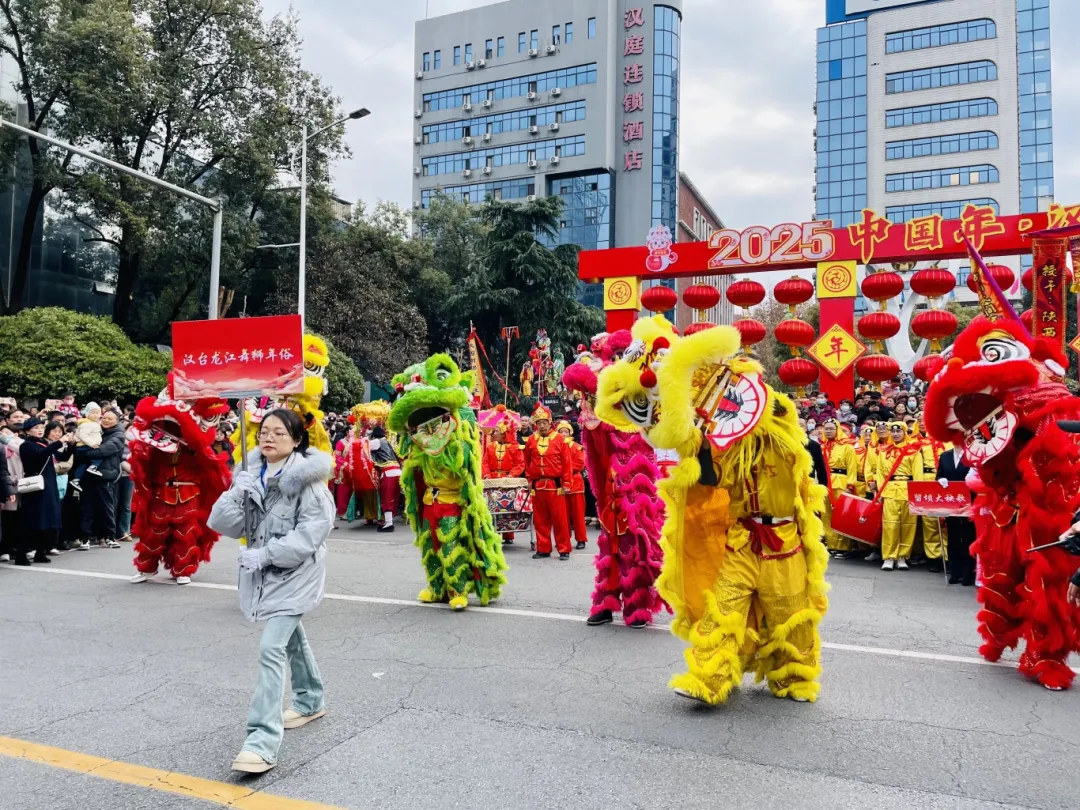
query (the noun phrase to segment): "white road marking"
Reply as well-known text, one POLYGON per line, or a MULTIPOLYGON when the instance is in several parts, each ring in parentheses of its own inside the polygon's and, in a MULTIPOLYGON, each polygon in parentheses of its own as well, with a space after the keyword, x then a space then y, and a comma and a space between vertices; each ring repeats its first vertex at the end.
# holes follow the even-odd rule
MULTIPOLYGON (((982 658, 826 642, 822 642, 822 648, 834 651, 960 664, 1007 668, 1014 669, 1017 663, 1013 661, 988 662, 982 658)), ((338 601, 442 610, 448 610, 450 606, 443 604, 424 604, 416 601, 381 597, 326 593, 324 599, 338 601)), ((525 618, 542 619, 582 623, 586 620, 585 616, 568 614, 493 607, 488 606, 469 612, 478 615, 494 614, 525 618)), ((129 581, 129 575, 55 568, 9 566, 10 570, 46 574, 51 574, 120 581, 129 581)), ((149 583, 179 587, 236 592, 237 586, 212 583, 193 582, 183 586, 176 586, 172 579, 164 578, 149 579, 149 583)), ((648 628, 655 631, 670 632, 666 625, 654 626, 648 628)), ((1080 669, 1073 668, 1074 672, 1080 675, 1080 669)))

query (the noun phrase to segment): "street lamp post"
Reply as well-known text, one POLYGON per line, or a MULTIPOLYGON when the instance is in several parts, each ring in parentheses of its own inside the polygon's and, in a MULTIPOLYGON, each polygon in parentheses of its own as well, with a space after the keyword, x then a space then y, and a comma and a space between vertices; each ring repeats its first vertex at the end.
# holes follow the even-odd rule
POLYGON ((327 131, 343 124, 350 120, 356 120, 368 116, 371 112, 366 108, 359 108, 339 120, 308 135, 307 124, 302 124, 300 195, 299 261, 298 310, 303 324, 305 317, 306 293, 306 223, 307 201, 307 147, 308 141, 317 137, 327 131))
POLYGON ((24 127, 0 118, 0 126, 7 127, 29 137, 33 137, 64 149, 87 159, 144 181, 205 205, 213 212, 213 228, 208 317, 215 320, 218 316, 218 301, 220 282, 220 260, 223 211, 221 202, 203 196, 184 188, 167 182, 158 178, 35 130, 24 127))

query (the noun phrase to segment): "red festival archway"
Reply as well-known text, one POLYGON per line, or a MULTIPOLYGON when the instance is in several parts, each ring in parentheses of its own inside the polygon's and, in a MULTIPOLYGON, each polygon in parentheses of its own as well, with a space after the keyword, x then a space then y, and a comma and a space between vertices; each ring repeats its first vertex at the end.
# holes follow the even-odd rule
MULTIPOLYGON (((580 252, 579 279, 591 283, 604 282, 604 303, 609 331, 630 327, 639 314, 641 282, 697 276, 717 276, 782 270, 816 269, 821 334, 836 325, 849 334, 854 331, 854 303, 857 295, 856 274, 857 264, 947 260, 967 257, 964 236, 985 257, 1031 254, 1031 235, 1044 230, 1080 225, 1080 206, 1052 206, 1048 212, 998 217, 991 207, 968 205, 958 220, 945 220, 936 215, 895 223, 870 210, 864 210, 859 221, 844 228, 832 228, 832 221, 781 224, 773 227, 753 226, 738 231, 727 229, 714 232, 708 242, 670 244, 670 239, 656 239, 656 228, 645 246, 580 252)), ((838 377, 822 374, 821 386, 835 403, 854 395, 854 370, 851 366, 838 377)))

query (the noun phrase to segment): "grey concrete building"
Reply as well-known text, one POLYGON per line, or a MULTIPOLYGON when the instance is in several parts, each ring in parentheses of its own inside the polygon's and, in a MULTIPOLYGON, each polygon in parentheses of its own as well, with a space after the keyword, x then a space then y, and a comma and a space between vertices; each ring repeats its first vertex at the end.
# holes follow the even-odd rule
MULTIPOLYGON (((414 144, 414 208, 425 208, 437 189, 464 201, 479 202, 488 197, 525 202, 530 196, 557 195, 565 202, 558 242, 591 249, 644 244, 651 229, 665 226, 674 238, 677 226, 678 148, 681 0, 658 3, 635 0, 510 0, 476 9, 418 21, 415 29, 414 144)), ((598 305, 603 298, 600 289, 585 289, 582 299, 598 305)))

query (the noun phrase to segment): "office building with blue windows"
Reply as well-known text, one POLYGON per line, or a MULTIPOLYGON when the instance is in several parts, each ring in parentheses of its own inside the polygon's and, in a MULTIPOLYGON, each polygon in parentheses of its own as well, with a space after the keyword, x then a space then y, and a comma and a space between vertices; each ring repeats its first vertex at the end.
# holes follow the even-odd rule
MULTIPOLYGON (((682 0, 651 2, 643 0, 511 0, 416 22, 415 34, 413 207, 424 209, 439 190, 462 201, 477 203, 489 198, 524 202, 533 197, 555 195, 564 201, 558 242, 593 249, 644 244, 652 226, 666 225, 674 237, 678 233, 680 49, 682 0)), ((581 296, 587 303, 602 305, 602 285, 585 285, 581 296)))
MULTIPOLYGON (((826 25, 817 31, 816 160, 815 194, 817 219, 832 219, 838 228, 857 220, 863 207, 883 213, 895 222, 935 214, 954 219, 967 204, 988 205, 1003 215, 1045 210, 1054 197, 1050 63, 1049 0, 826 0, 826 25)), ((966 286, 960 286, 957 298, 967 300, 966 286)), ((960 285, 966 283, 966 272, 960 267, 960 285)))

